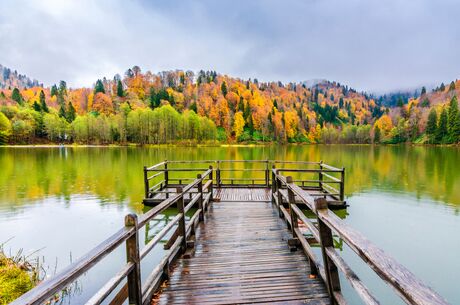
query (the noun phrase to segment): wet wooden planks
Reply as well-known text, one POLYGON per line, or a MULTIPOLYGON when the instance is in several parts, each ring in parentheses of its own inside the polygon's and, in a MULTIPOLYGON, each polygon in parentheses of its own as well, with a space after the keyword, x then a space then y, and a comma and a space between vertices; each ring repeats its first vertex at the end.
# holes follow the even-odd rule
POLYGON ((271 192, 269 188, 229 188, 216 188, 214 192, 214 198, 221 201, 238 201, 242 202, 257 201, 270 201, 271 192))
POLYGON ((198 228, 194 254, 190 259, 178 259, 167 285, 157 300, 158 304, 240 304, 261 303, 300 304, 330 304, 326 288, 322 280, 309 278, 310 271, 306 258, 301 251, 290 252, 287 243, 289 233, 284 223, 278 218, 277 213, 268 202, 234 201, 222 201, 212 203, 206 222, 198 228))
MULTIPOLYGON (((215 188, 214 193, 214 198, 218 200, 225 201, 270 201, 270 188, 226 188, 215 188)), ((166 199, 166 193, 169 193, 172 197, 176 192, 176 188, 170 187, 162 189, 160 193, 155 193, 151 200, 161 201, 166 199)), ((191 193, 184 193, 184 200, 190 200, 193 195, 197 192, 196 188, 191 189, 191 193)))

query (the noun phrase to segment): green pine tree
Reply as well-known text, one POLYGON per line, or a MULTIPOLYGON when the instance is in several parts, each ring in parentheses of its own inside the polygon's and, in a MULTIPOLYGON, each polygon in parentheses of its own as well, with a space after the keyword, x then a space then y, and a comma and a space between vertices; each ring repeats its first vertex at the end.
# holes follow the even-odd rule
POLYGON ((95 86, 94 90, 94 94, 96 94, 100 92, 105 93, 105 89, 103 84, 101 80, 99 79, 98 79, 95 86))
POLYGON ((424 98, 420 105, 422 107, 429 107, 430 103, 429 99, 428 98, 424 98))
POLYGON ((18 88, 14 88, 12 92, 12 94, 11 98, 15 101, 20 105, 24 104, 23 103, 23 99, 20 93, 18 88))
POLYGON ((65 105, 63 104, 61 104, 59 110, 59 116, 66 119, 67 115, 66 117, 66 112, 65 105))
MULTIPOLYGON (((35 118, 36 123, 35 134, 38 137, 44 137, 46 134, 44 122, 43 116, 43 112, 39 112, 41 113, 35 118)), ((39 107, 38 103, 37 104, 39 107)))
POLYGON ((124 95, 123 85, 121 81, 122 80, 118 80, 117 87, 117 94, 119 97, 123 97, 124 95))
POLYGON ((456 86, 453 80, 450 84, 449 89, 449 91, 455 90, 456 86))
POLYGON ((57 95, 58 94, 58 90, 56 85, 54 84, 51 88, 51 93, 50 93, 52 97, 57 95))
POLYGON ((243 116, 247 123, 248 122, 249 124, 249 117, 251 117, 251 112, 250 105, 246 105, 244 108, 243 116))
POLYGON ((67 85, 65 81, 61 80, 59 86, 59 88, 58 93, 62 96, 66 95, 67 93, 67 85))
POLYGON ((446 108, 443 108, 443 109, 440 116, 438 125, 436 133, 436 142, 439 143, 443 143, 447 142, 448 130, 447 126, 448 124, 448 116, 446 108))
POLYGON ((381 131, 379 127, 380 126, 375 126, 374 133, 374 143, 380 143, 381 139, 381 131))
POLYGON ((33 105, 33 109, 38 112, 40 112, 42 110, 38 102, 37 104, 37 101, 34 101, 33 105))
MULTIPOLYGON (((253 135, 254 129, 253 119, 251 114, 249 114, 247 122, 248 123, 247 125, 249 129, 251 135, 253 135)), ((249 108, 248 106, 247 108, 249 108)))
POLYGON ((49 111, 48 107, 47 107, 45 95, 42 89, 39 96, 41 110, 48 113, 49 111))
POLYGON ((344 106, 344 102, 343 97, 340 97, 339 102, 339 108, 343 108, 344 106))
POLYGON ((223 81, 221 85, 221 89, 222 93, 224 96, 225 98, 228 92, 228 90, 227 85, 225 81, 223 81))
POLYGON ((458 142, 460 134, 458 134, 456 129, 457 121, 457 117, 459 112, 458 105, 457 97, 453 96, 450 102, 448 112, 448 142, 450 143, 454 143, 458 142))
POLYGON ((426 127, 426 133, 428 137, 430 143, 434 143, 436 141, 437 125, 437 114, 435 109, 433 108, 432 108, 429 114, 426 127))
POLYGON ((189 107, 189 110, 194 111, 196 113, 198 113, 197 108, 197 104, 196 102, 192 102, 189 107))
POLYGON ((244 113, 244 107, 245 109, 244 105, 244 101, 243 97, 240 97, 240 100, 238 104, 238 111, 240 111, 244 113))
POLYGON ((457 113, 454 124, 452 128, 452 135, 453 133, 452 143, 458 143, 460 140, 460 112, 457 112, 457 113))
POLYGON ((70 123, 74 121, 76 117, 76 111, 72 103, 70 101, 68 104, 68 108, 65 118, 66 116, 66 120, 70 123))

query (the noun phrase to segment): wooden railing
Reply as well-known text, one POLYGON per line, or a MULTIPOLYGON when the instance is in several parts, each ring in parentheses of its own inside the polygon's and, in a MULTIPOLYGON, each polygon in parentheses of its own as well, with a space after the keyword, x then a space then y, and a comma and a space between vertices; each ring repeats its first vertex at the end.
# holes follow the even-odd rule
POLYGON ((444 305, 449 304, 442 297, 415 277, 411 272, 379 248, 357 231, 352 228, 330 210, 324 198, 314 198, 295 183, 291 176, 286 177, 280 174, 281 170, 272 169, 272 180, 276 182, 272 186, 272 201, 279 209, 280 217, 284 217, 292 231, 293 238, 289 241, 291 245, 300 246, 308 257, 313 275, 319 274, 326 283, 333 304, 347 304, 341 292, 341 287, 339 277, 339 271, 343 274, 365 304, 380 304, 361 280, 340 255, 333 246, 333 234, 343 240, 348 246, 353 251, 385 282, 399 295, 406 304, 429 305, 444 305), (307 206, 316 216, 316 223, 307 217, 297 205, 299 200, 307 206), (299 222, 304 224, 313 237, 313 241, 307 239, 299 228, 299 222), (321 259, 316 255, 312 247, 312 242, 321 244, 321 259), (282 188, 288 191, 283 193, 282 188))
POLYGON ((329 209, 326 195, 343 197, 344 177, 344 169, 340 169, 318 162, 248 161, 225 161, 165 161, 151 167, 144 167, 145 193, 147 197, 166 187, 175 189, 173 193, 166 193, 166 197, 156 206, 138 218, 135 214, 130 214, 125 217, 125 225, 106 240, 52 278, 42 283, 16 300, 11 304, 41 304, 46 302, 85 273, 90 270, 122 244, 126 244, 126 264, 93 295, 87 304, 100 304, 107 301, 112 305, 123 304, 127 298, 130 304, 149 304, 153 294, 164 280, 168 279, 171 263, 182 253, 194 245, 192 238, 198 223, 204 219, 204 214, 213 198, 213 186, 241 185, 241 177, 234 177, 233 183, 222 177, 222 173, 233 173, 237 171, 254 171, 254 169, 224 167, 230 165, 253 162, 264 166, 256 169, 263 178, 263 183, 259 183, 255 180, 246 180, 249 186, 259 185, 272 188, 272 202, 289 225, 293 238, 289 240, 289 245, 293 248, 301 247, 309 259, 311 274, 320 276, 326 284, 333 304, 347 304, 341 292, 340 271, 366 304, 378 304, 380 303, 345 261, 334 247, 334 236, 339 238, 343 242, 408 304, 426 305, 430 304, 441 305, 448 304, 442 297, 420 281, 408 270, 343 221, 329 209), (177 205, 177 214, 141 249, 139 245, 139 231, 157 216, 173 205, 177 205), (148 267, 152 270, 143 282, 141 276, 141 262, 167 235, 169 240, 164 246, 165 254, 157 265, 148 267), (194 178, 171 177, 170 174, 176 172, 199 172, 194 178), (328 192, 324 184, 338 183, 339 189, 328 192), (301 209, 306 207, 314 214, 315 222, 307 217, 301 209), (312 237, 306 237, 300 228, 299 223, 304 225, 312 237), (302 174, 296 180, 281 173, 302 174), (191 168, 177 168, 177 164, 193 164, 191 168), (313 246, 320 245, 321 253, 314 252, 313 246), (196 208, 195 212, 187 219, 186 214, 196 208), (316 178, 301 178, 305 174, 312 175, 316 178), (151 187, 151 181, 162 179, 151 187), (199 167, 200 164, 212 164, 207 167, 199 167))
POLYGON ((135 214, 128 214, 125 218, 125 226, 52 278, 43 282, 13 302, 12 305, 37 304, 45 303, 58 293, 96 265, 105 257, 124 243, 126 244, 126 264, 108 281, 100 289, 86 304, 100 304, 115 292, 125 278, 127 280, 126 284, 118 290, 114 297, 110 300, 110 304, 123 304, 127 298, 130 304, 150 304, 152 295, 164 279, 169 277, 169 266, 179 253, 183 253, 192 242, 188 240, 193 235, 198 222, 203 220, 205 212, 212 199, 212 191, 213 169, 211 167, 200 174, 191 182, 187 185, 178 189, 175 195, 170 197, 138 218, 135 214), (177 203, 178 211, 176 216, 140 250, 139 244, 139 230, 155 217, 173 205, 177 203), (169 240, 172 245, 144 282, 141 281, 141 262, 160 242, 174 227, 177 227, 176 232, 169 240), (184 194, 190 193, 192 189, 197 189, 188 203, 184 206, 184 194), (187 222, 186 215, 193 207, 197 207, 195 212, 187 222))
POLYGON ((273 183, 270 172, 273 167, 279 168, 280 172, 287 173, 295 173, 299 175, 295 182, 304 189, 318 191, 312 196, 328 196, 329 202, 334 201, 338 204, 345 202, 344 186, 345 180, 345 169, 333 167, 322 162, 287 161, 271 160, 210 160, 188 161, 170 161, 166 160, 151 167, 144 167, 145 198, 151 198, 157 194, 165 193, 167 197, 176 190, 173 189, 178 186, 183 185, 194 179, 193 177, 185 177, 184 175, 188 172, 192 173, 198 171, 204 170, 204 166, 212 165, 214 172, 214 185, 217 187, 270 187, 273 183), (180 173, 183 177, 171 177, 175 173, 180 173), (257 167, 248 167, 249 164, 257 167), (172 191, 167 189, 172 187, 172 191), (238 174, 243 177, 237 177, 238 174))

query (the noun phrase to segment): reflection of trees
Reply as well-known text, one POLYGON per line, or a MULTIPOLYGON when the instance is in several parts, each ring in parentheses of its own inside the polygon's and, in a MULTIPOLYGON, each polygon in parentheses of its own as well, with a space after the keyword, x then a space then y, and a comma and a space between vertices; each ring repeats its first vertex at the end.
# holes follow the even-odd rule
POLYGON ((177 209, 173 209, 175 210, 174 214, 173 211, 166 210, 163 214, 159 215, 150 221, 146 223, 145 230, 145 244, 146 244, 152 240, 155 236, 159 232, 170 222, 175 215, 177 215, 177 209))
POLYGON ((436 200, 460 206, 460 196, 454 190, 460 188, 460 175, 457 161, 460 150, 454 147, 396 146, 379 146, 351 145, 347 146, 331 145, 320 145, 305 149, 290 146, 286 153, 287 159, 296 160, 322 160, 330 164, 346 167, 346 184, 345 189, 347 195, 373 188, 377 188, 389 192, 408 192, 413 193, 417 196, 428 196, 436 200))
MULTIPOLYGON (((101 199, 101 204, 122 204, 129 203, 140 212, 143 193, 142 167, 165 159, 188 160, 213 159, 255 160, 278 159, 306 161, 323 161, 332 165, 346 167, 346 191, 347 195, 373 188, 377 188, 389 191, 410 192, 420 196, 429 196, 433 199, 460 206, 460 197, 455 190, 460 188, 460 174, 457 163, 459 149, 454 147, 432 147, 344 145, 274 146, 260 147, 205 147, 187 148, 167 147, 137 148, 124 147, 120 148, 91 148, 73 147, 64 149, 54 148, 0 148, 0 203, 10 205, 19 205, 27 200, 40 199, 50 195, 69 199, 72 194, 91 194, 101 199)), ((235 168, 263 168, 263 164, 236 164, 235 168)), ((248 178, 251 174, 247 172, 234 172, 235 177, 248 178)), ((259 172, 256 177, 263 178, 263 173, 259 172)))
MULTIPOLYGON (((145 244, 151 241, 163 228, 179 214, 177 208, 169 208, 165 210, 161 214, 157 216, 153 219, 146 223, 145 230, 145 244)), ((186 221, 190 220, 190 219, 196 211, 196 208, 191 208, 186 214, 186 221)), ((176 224, 162 240, 161 242, 164 242, 169 239, 169 237, 172 233, 177 227, 176 224)), ((143 212, 147 212, 152 207, 144 207, 143 212)))

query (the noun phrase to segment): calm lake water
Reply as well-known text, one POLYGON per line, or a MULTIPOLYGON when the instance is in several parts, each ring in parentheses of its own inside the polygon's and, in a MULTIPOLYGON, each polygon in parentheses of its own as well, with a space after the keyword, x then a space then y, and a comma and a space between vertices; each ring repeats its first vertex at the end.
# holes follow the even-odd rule
MULTIPOLYGON (((157 148, 0 148, 0 243, 8 241, 4 247, 14 253, 21 249, 28 253, 37 252, 44 262, 48 275, 52 275, 89 250, 122 226, 124 216, 131 211, 142 215, 146 210, 141 203, 143 196, 143 184, 142 167, 165 160, 236 159, 273 159, 323 161, 332 165, 346 168, 346 197, 350 206, 347 210, 345 220, 394 257, 453 304, 460 304, 457 279, 460 272, 458 260, 460 249, 460 149, 447 147, 369 146, 317 145, 308 146, 157 148)), ((78 282, 70 297, 65 299, 66 304, 81 304, 118 270, 125 258, 122 246, 78 282)), ((370 271, 346 246, 342 253, 352 267, 384 304, 399 304, 391 290, 370 271)), ((161 215, 150 226, 148 232, 142 231, 142 242, 152 237, 167 221, 169 215, 161 215)), ((360 303, 346 284, 346 280, 342 280, 345 293, 352 305, 360 303)), ((153 264, 161 257, 161 248, 150 255, 144 265, 153 264)))

